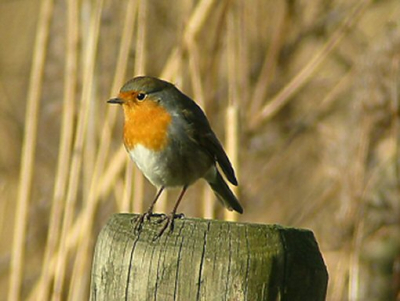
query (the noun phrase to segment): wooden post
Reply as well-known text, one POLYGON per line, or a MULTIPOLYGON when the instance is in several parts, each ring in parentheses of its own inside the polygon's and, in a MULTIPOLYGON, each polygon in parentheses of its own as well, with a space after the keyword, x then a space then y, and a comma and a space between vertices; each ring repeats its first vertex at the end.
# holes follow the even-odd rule
POLYGON ((185 218, 175 220, 175 230, 170 234, 164 233, 159 239, 153 240, 160 227, 157 216, 145 223, 141 233, 135 233, 132 222, 136 216, 132 214, 115 214, 108 222, 99 235, 96 246, 92 271, 91 301, 116 300, 247 300, 251 301, 266 300, 325 300, 328 277, 326 268, 312 232, 307 230, 287 228, 276 225, 253 224, 185 218))

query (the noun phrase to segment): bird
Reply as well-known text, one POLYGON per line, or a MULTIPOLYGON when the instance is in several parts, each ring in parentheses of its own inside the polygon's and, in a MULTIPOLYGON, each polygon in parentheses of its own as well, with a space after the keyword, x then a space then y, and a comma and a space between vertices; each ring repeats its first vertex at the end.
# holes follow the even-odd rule
POLYGON ((233 167, 222 145, 213 131, 205 114, 197 103, 178 89, 174 84, 158 78, 149 76, 137 76, 127 81, 122 87, 117 97, 108 100, 108 104, 118 104, 122 106, 124 115, 123 138, 124 145, 130 157, 144 175, 157 190, 155 197, 148 209, 138 217, 135 228, 140 231, 145 220, 149 220, 153 213, 154 206, 165 188, 181 187, 181 191, 170 214, 164 216, 165 222, 159 233, 159 237, 168 227, 171 233, 174 227, 174 221, 178 207, 188 187, 201 178, 207 182, 219 200, 228 210, 243 213, 243 209, 238 200, 227 184, 221 174, 220 169, 230 183, 237 186, 238 184, 233 167))

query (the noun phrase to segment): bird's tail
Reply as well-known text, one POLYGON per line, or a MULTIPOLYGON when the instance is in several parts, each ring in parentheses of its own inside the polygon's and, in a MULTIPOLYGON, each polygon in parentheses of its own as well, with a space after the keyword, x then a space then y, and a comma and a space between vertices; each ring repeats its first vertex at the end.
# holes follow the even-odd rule
POLYGON ((243 213, 243 209, 240 204, 236 197, 230 189, 218 171, 217 169, 215 175, 212 179, 208 178, 207 177, 207 181, 213 190, 217 197, 223 204, 224 206, 230 210, 233 210, 239 213, 243 213))

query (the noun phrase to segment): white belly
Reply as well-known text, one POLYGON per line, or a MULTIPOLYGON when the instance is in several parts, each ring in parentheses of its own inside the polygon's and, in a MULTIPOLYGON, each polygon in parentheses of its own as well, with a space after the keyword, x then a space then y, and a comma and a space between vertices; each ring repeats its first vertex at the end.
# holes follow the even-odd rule
POLYGON ((165 180, 163 180, 166 176, 163 166, 161 163, 162 159, 160 153, 150 150, 139 144, 133 149, 129 151, 130 156, 137 166, 143 173, 150 182, 155 186, 159 187, 165 185, 165 180))
POLYGON ((169 148, 161 152, 156 152, 148 149, 138 143, 129 153, 132 159, 150 182, 157 187, 175 187, 179 186, 190 185, 203 176, 208 172, 210 168, 215 168, 208 156, 201 152, 195 153, 196 154, 189 153, 189 156, 175 151, 169 148))

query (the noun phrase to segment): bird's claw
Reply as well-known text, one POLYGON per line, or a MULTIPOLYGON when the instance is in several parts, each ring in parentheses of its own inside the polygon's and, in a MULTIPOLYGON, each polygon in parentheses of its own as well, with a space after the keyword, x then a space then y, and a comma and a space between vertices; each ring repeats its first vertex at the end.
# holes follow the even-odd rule
MULTIPOLYGON (((172 214, 167 215, 165 214, 160 214, 159 217, 160 217, 157 222, 158 223, 162 223, 167 219, 169 219, 172 215, 172 214)), ((180 214, 174 214, 173 217, 173 219, 182 219, 186 216, 182 213, 178 213, 180 214)))
POLYGON ((143 226, 144 221, 150 221, 150 219, 153 214, 152 212, 146 212, 138 216, 134 223, 134 229, 136 232, 140 232, 143 226))
POLYGON ((158 218, 157 222, 161 222, 159 221, 162 220, 160 221, 165 220, 166 216, 166 214, 162 213, 154 213, 153 212, 152 217, 154 217, 158 218))
POLYGON ((168 232, 169 235, 172 231, 173 233, 174 225, 174 220, 176 219, 180 219, 184 218, 184 214, 173 214, 173 213, 166 215, 167 214, 159 213, 147 212, 138 216, 134 222, 134 230, 139 233, 142 229, 145 221, 150 221, 151 217, 157 217, 158 219, 156 222, 159 224, 164 223, 161 228, 157 235, 155 236, 154 240, 156 240, 161 237, 165 230, 169 229, 168 232))
POLYGON ((159 223, 164 222, 163 226, 155 237, 154 240, 156 240, 161 237, 165 230, 169 229, 168 232, 168 234, 172 233, 174 228, 174 220, 176 216, 177 215, 168 214, 170 215, 164 215, 164 217, 157 222, 159 223))

